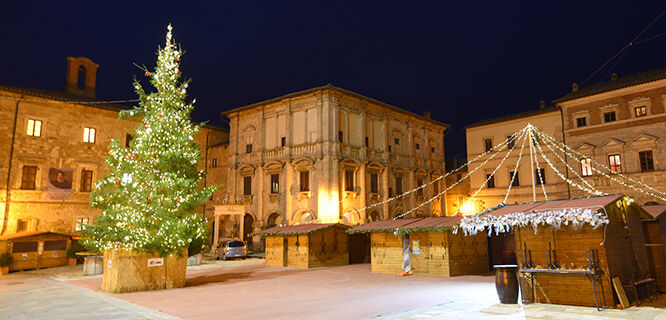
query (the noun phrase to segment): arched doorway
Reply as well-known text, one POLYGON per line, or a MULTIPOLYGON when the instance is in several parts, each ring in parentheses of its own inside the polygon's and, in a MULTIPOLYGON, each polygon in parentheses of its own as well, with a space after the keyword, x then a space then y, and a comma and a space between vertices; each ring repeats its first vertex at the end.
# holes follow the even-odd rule
POLYGON ((275 212, 276 213, 272 213, 268 218, 267 222, 266 227, 274 227, 283 224, 283 219, 281 215, 279 213, 275 212))
POLYGON ((377 221, 380 219, 379 213, 375 210, 369 213, 367 218, 368 222, 372 222, 377 221))
POLYGON ((249 214, 245 214, 243 224, 243 229, 242 240, 247 242, 248 247, 249 249, 252 245, 251 240, 253 239, 247 235, 253 232, 253 226, 254 218, 249 214))
POLYGON ((340 217, 342 221, 343 224, 351 226, 356 225, 360 223, 360 218, 357 212, 358 211, 349 211, 344 214, 340 217))
POLYGON ((296 220, 297 223, 306 223, 310 222, 314 220, 314 218, 311 212, 307 211, 303 211, 303 212, 299 214, 296 220))

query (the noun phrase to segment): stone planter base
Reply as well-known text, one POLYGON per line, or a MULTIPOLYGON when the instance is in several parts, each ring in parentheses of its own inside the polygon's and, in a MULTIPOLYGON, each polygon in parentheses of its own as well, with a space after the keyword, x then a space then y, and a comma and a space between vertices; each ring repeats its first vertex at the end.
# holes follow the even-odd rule
POLYGON ((0 267, 0 275, 5 275, 9 274, 9 266, 4 266, 6 267, 0 267))
POLYGON ((103 275, 102 290, 107 292, 118 293, 166 289, 184 287, 186 279, 185 277, 187 264, 187 249, 185 249, 182 256, 174 255, 162 258, 155 254, 130 252, 126 250, 110 250, 104 252, 103 267, 103 275))
POLYGON ((187 261, 187 266, 195 266, 201 264, 202 258, 202 254, 200 253, 198 254, 197 254, 188 258, 187 261))
POLYGON ((71 266, 77 265, 77 259, 75 258, 68 258, 68 265, 71 266))

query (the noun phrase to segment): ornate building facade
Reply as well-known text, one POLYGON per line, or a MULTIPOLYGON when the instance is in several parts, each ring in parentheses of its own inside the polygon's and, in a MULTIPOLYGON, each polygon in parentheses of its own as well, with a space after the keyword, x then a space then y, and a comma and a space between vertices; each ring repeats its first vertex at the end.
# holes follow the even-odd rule
MULTIPOLYGON (((590 184, 601 191, 608 193, 622 193, 631 196, 641 205, 656 202, 662 205, 663 201, 612 181, 595 170, 620 173, 666 193, 666 67, 623 77, 612 76, 610 80, 586 87, 579 88, 574 83, 572 92, 554 101, 563 109, 566 144, 572 147, 577 153, 578 161, 570 160, 570 165, 575 166, 590 184), (581 161, 589 164, 589 168, 581 168, 581 161)), ((572 189, 574 196, 583 196, 581 191, 572 189)))
MULTIPOLYGON (((570 93, 554 101, 553 106, 485 121, 466 127, 468 159, 473 159, 529 123, 571 148, 566 154, 555 148, 557 155, 545 147, 547 156, 554 162, 557 169, 569 179, 583 185, 579 176, 595 189, 608 194, 622 193, 631 196, 640 204, 664 203, 660 199, 640 192, 628 186, 614 182, 608 176, 620 173, 662 192, 666 192, 666 144, 664 137, 666 130, 666 67, 623 77, 613 76, 610 80, 580 88, 574 84, 570 93)), ((496 158, 470 176, 470 195, 480 188, 484 187, 475 198, 470 213, 478 212, 502 202, 508 188, 518 152, 514 152, 492 178, 487 179, 506 153, 505 147, 496 158)), ((588 196, 591 194, 567 183, 540 159, 549 199, 557 199, 588 196)), ((508 202, 532 202, 532 172, 527 161, 519 170, 518 182, 514 182, 508 202)), ((541 202, 544 198, 537 184, 537 200, 541 202)), ((522 157, 529 159, 529 153, 525 150, 522 157)), ((473 164, 467 169, 472 170, 477 166, 473 164)), ((457 202, 449 205, 455 207, 457 202)))
MULTIPOLYGON (((0 226, 2 235, 28 231, 46 231, 70 233, 80 228, 80 223, 90 223, 102 212, 89 206, 89 196, 96 183, 106 172, 105 161, 109 139, 117 138, 126 146, 131 137, 130 132, 137 126, 137 122, 126 120, 118 120, 118 112, 129 107, 116 104, 103 103, 95 98, 95 83, 98 65, 84 57, 71 58, 67 59, 67 74, 66 91, 61 91, 0 86, 0 178, 0 226)), ((201 155, 206 161, 212 152, 208 146, 218 144, 228 139, 228 131, 208 126, 203 128, 195 140, 205 152, 201 155)), ((210 172, 208 180, 221 180, 219 172, 210 172)), ((212 202, 199 210, 208 212, 208 216, 212 217, 212 202)), ((218 194, 226 192, 222 186, 218 194)))
MULTIPOLYGON (((291 94, 224 112, 230 123, 228 158, 227 194, 223 196, 222 204, 215 207, 216 224, 227 230, 231 220, 241 220, 239 228, 246 240, 247 234, 268 226, 313 222, 340 222, 351 225, 382 219, 393 218, 419 205, 441 191, 445 184, 442 180, 383 204, 390 198, 403 194, 442 175, 444 171, 444 133, 450 126, 431 119, 429 115, 421 116, 347 90, 328 85, 291 94), (366 210, 362 209, 375 204, 380 204, 366 210)), ((444 202, 439 198, 413 212, 415 216, 444 215, 444 202)))

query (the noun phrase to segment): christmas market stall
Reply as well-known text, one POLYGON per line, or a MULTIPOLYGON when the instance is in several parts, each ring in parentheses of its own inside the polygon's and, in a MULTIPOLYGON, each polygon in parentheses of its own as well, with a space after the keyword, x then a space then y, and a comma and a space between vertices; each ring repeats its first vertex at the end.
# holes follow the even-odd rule
POLYGON ((297 225, 273 227, 253 234, 253 236, 265 236, 265 265, 270 266, 284 266, 302 268, 306 268, 347 265, 349 260, 348 247, 348 235, 345 231, 350 227, 340 224, 320 224, 313 223, 297 225))
POLYGON ((459 229, 466 234, 508 232, 513 229, 516 243, 516 252, 523 302, 535 302, 582 306, 613 307, 619 304, 627 308, 632 300, 639 300, 641 295, 649 295, 649 288, 655 285, 655 281, 649 277, 649 271, 641 227, 641 219, 649 218, 648 214, 630 198, 622 195, 608 195, 595 197, 560 200, 505 206, 486 213, 463 218, 459 229))
POLYGON ((371 271, 382 273, 398 273, 402 271, 403 259, 403 240, 397 236, 398 228, 421 220, 420 217, 415 219, 381 220, 357 226, 346 231, 350 234, 365 233, 371 233, 371 271))
POLYGON ((9 271, 18 271, 68 265, 68 258, 66 252, 71 244, 71 235, 52 232, 40 231, 42 232, 22 232, 6 236, 0 237, 0 254, 7 253, 11 254, 13 258, 12 262, 9 266, 9 271))
POLYGON ((643 227, 646 249, 651 272, 655 275, 660 292, 666 292, 666 212, 666 205, 650 205, 641 207, 652 216, 643 220, 643 227))
POLYGON ((411 264, 413 272, 438 276, 451 276, 481 274, 488 273, 488 237, 484 234, 479 234, 466 236, 461 232, 452 232, 458 229, 458 224, 463 217, 455 216, 453 217, 435 217, 427 218, 399 227, 398 233, 400 237, 409 236, 411 244, 411 264))

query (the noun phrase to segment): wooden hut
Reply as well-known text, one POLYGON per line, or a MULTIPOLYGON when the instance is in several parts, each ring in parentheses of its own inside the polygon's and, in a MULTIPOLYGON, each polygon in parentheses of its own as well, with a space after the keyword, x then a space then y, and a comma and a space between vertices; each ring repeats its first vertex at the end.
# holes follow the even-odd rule
POLYGON ((666 205, 652 205, 641 207, 652 216, 651 218, 643 220, 643 231, 645 238, 645 244, 651 272, 655 275, 660 292, 666 292, 666 212, 666 205))
POLYGON ((409 235, 411 244, 411 264, 413 272, 423 274, 439 276, 450 276, 484 274, 488 272, 488 237, 484 234, 466 236, 461 232, 453 233, 462 217, 435 217, 427 218, 399 227, 399 235, 409 235))
POLYGON ((306 268, 347 265, 349 260, 348 247, 348 235, 345 231, 350 227, 340 224, 314 224, 307 224, 276 227, 270 228, 254 234, 260 236, 265 236, 265 265, 270 266, 284 266, 302 268, 306 268))
POLYGON ((648 214, 630 198, 620 195, 604 196, 550 201, 506 206, 487 213, 465 218, 461 222, 460 227, 467 233, 478 231, 506 232, 513 228, 515 238, 522 295, 524 302, 535 302, 585 306, 614 307, 620 303, 624 306, 628 305, 627 298, 637 300, 641 291, 653 284, 654 280, 650 279, 641 226, 641 219, 650 218, 648 214))
POLYGON ((22 232, 0 237, 0 253, 10 253, 13 257, 13 261, 9 267, 9 271, 21 271, 31 269, 36 269, 68 265, 68 258, 65 252, 71 244, 71 239, 70 235, 43 231, 41 232, 22 232))
POLYGON ((346 231, 351 234, 362 233, 371 233, 371 271, 381 273, 398 273, 402 271, 403 259, 403 241, 395 234, 399 227, 405 226, 422 219, 420 217, 415 219, 381 220, 357 226, 346 231))

